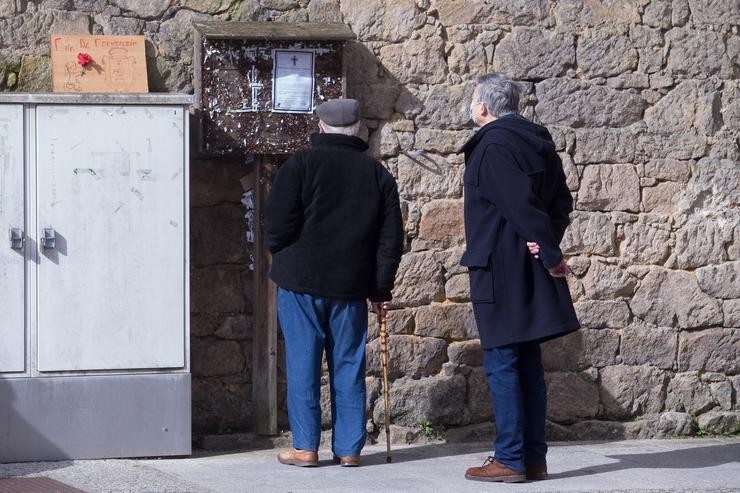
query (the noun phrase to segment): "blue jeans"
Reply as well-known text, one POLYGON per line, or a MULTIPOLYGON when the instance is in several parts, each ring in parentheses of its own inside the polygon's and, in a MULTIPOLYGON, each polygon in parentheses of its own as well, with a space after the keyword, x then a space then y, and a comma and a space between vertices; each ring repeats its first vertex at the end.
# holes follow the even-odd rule
POLYGON ((484 350, 484 367, 492 395, 496 426, 495 459, 515 471, 524 471, 527 464, 544 464, 546 460, 547 445, 545 441, 546 389, 539 342, 520 343, 484 350))
POLYGON ((327 298, 298 293, 280 288, 278 292, 277 306, 280 323, 284 335, 286 351, 288 414, 293 437, 293 446, 297 449, 316 451, 319 447, 321 430, 320 386, 322 355, 326 351, 330 382, 332 417, 332 451, 339 457, 358 456, 366 440, 365 417, 365 350, 368 314, 365 300, 356 300, 327 298))

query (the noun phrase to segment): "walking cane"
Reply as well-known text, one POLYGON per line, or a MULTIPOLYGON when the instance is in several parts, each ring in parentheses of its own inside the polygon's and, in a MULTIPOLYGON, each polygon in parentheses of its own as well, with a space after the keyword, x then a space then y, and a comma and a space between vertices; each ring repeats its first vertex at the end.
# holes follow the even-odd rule
POLYGON ((390 424, 389 407, 388 361, 388 351, 387 342, 388 336, 386 326, 386 306, 384 302, 380 307, 379 313, 380 335, 381 357, 383 372, 384 405, 385 409, 384 415, 387 451, 386 463, 392 463, 391 450, 391 444, 389 424, 390 424))

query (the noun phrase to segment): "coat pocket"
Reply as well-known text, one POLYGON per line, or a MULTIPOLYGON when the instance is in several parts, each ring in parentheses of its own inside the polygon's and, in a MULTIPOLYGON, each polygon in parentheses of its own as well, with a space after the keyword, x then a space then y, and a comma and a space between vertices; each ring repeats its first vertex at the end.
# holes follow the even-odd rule
POLYGON ((469 271, 470 287, 470 295, 472 303, 495 303, 494 282, 494 275, 492 257, 492 252, 489 250, 467 250, 463 255, 460 262, 462 266, 468 267, 469 271))

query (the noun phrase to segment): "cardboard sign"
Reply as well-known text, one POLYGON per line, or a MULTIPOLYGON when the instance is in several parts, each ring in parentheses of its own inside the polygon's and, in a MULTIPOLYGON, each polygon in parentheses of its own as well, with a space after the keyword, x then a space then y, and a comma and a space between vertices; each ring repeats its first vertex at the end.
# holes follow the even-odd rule
POLYGON ((104 93, 144 93, 148 92, 144 36, 100 36, 78 35, 53 35, 50 37, 53 86, 53 92, 104 93))

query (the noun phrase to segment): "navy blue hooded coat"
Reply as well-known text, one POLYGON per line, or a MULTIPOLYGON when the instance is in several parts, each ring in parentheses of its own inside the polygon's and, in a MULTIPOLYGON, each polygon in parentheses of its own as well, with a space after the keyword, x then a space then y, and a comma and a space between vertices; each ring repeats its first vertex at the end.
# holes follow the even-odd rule
POLYGON ((579 328, 566 280, 552 277, 547 269, 558 265, 563 257, 559 245, 569 221, 569 214, 572 210, 572 197, 567 187, 562 165, 549 132, 544 128, 518 115, 507 115, 482 127, 460 150, 465 153, 464 198, 465 226, 467 247, 460 264, 469 268, 471 298, 482 345, 486 349, 514 343, 538 340, 543 341, 566 334, 579 328), (540 244, 540 258, 536 259, 526 247, 527 240, 540 244))

